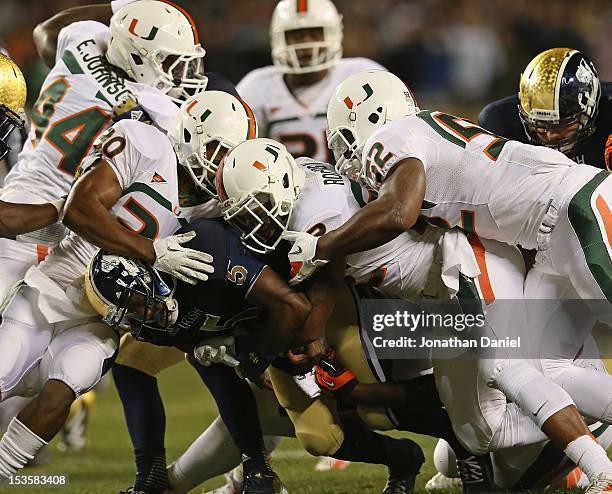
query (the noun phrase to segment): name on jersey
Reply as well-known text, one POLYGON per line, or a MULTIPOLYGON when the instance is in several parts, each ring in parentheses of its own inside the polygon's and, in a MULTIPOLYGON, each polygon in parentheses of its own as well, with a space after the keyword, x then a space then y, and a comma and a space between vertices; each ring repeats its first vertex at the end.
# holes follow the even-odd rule
POLYGON ((77 49, 78 55, 82 63, 78 64, 100 85, 103 94, 113 105, 123 101, 130 96, 133 97, 132 93, 125 85, 122 78, 110 70, 108 63, 103 55, 100 54, 101 50, 94 39, 88 39, 78 44, 77 49))
POLYGON ((323 185, 344 185, 344 181, 342 176, 336 172, 324 165, 308 164, 304 164, 308 169, 314 172, 317 172, 321 174, 323 178, 323 185))

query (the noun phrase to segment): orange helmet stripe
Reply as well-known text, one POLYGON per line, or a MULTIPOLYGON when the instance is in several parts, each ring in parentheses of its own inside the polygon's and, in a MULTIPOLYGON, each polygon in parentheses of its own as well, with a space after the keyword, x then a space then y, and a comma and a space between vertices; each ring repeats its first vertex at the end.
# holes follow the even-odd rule
POLYGON ((247 103, 239 97, 238 99, 244 107, 246 113, 249 120, 249 124, 246 139, 254 139, 256 134, 256 120, 252 110, 247 103))
POLYGON ((297 12, 300 13, 304 13, 308 11, 308 1, 306 0, 297 0, 297 12))

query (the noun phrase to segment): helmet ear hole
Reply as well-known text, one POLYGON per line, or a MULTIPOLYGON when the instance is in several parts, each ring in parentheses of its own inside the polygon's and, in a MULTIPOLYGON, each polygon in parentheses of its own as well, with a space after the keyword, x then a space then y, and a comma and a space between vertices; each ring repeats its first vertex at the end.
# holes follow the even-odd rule
POLYGON ((368 116, 368 120, 373 124, 377 124, 379 120, 379 115, 375 113, 372 113, 368 116))
POLYGON ((132 58, 135 64, 139 65, 143 65, 144 62, 140 56, 134 53, 130 53, 130 55, 132 58))
POLYGON ((188 143, 191 141, 191 133, 185 128, 186 129, 183 129, 184 136, 184 140, 187 144, 188 143))
POLYGON ((289 188, 289 179, 288 174, 284 174, 282 181, 283 186, 285 189, 289 188))

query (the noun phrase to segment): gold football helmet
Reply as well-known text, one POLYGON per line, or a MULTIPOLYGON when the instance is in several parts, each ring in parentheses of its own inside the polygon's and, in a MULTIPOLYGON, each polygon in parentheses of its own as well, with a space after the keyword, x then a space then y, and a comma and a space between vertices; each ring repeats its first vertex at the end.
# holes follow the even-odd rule
POLYGON ((24 125, 24 107, 27 93, 25 80, 21 71, 17 65, 7 56, 0 53, 0 159, 4 158, 10 149, 6 141, 11 132, 15 129, 24 125))
POLYGON ((568 48, 553 48, 540 53, 529 63, 520 78, 519 103, 520 117, 530 141, 536 144, 548 146, 570 155, 579 141, 591 135, 595 130, 595 122, 601 90, 599 79, 593 63, 581 52, 568 48))

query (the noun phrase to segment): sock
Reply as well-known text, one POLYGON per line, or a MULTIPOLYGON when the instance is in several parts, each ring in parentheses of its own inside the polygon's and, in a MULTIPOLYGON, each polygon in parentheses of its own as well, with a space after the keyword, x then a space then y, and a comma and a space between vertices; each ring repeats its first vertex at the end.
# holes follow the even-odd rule
POLYGON ((433 374, 429 374, 401 382, 406 392, 407 397, 419 396, 417 402, 406 405, 392 407, 392 411, 399 422, 399 429, 442 439, 446 441, 459 459, 464 459, 473 455, 463 447, 456 437, 448 414, 444 408, 437 391, 433 374))
POLYGON ((40 438, 15 417, 10 422, 6 432, 0 441, 0 482, 6 480, 26 465, 47 442, 40 438))
POLYGON ((344 440, 340 448, 331 456, 337 459, 375 464, 383 464, 388 466, 390 474, 397 477, 401 477, 408 474, 417 474, 424 459, 423 454, 419 447, 413 441, 406 439, 401 440, 395 439, 367 430, 362 424, 349 420, 343 421, 344 440))
POLYGON ((150 491, 155 492, 153 481, 158 482, 160 489, 167 488, 169 484, 165 466, 165 450, 164 446, 165 426, 165 413, 156 378, 148 375, 140 371, 123 365, 115 364, 112 369, 115 384, 123 405, 126 422, 134 449, 137 473, 134 484, 134 490, 144 490, 148 484, 150 491), (147 482, 153 470, 151 481, 147 482))
POLYGON ((238 377, 233 368, 220 364, 214 364, 208 367, 201 366, 191 355, 188 360, 196 370, 210 391, 217 404, 221 417, 231 436, 241 454, 244 473, 255 471, 272 474, 266 455, 262 433, 259 421, 256 401, 247 381, 238 377), (240 401, 236 400, 237 395, 241 397, 240 401))
POLYGON ((612 463, 608 457, 606 452, 591 436, 583 435, 568 444, 565 450, 565 454, 586 474, 590 481, 593 481, 599 474, 612 472, 612 463))

